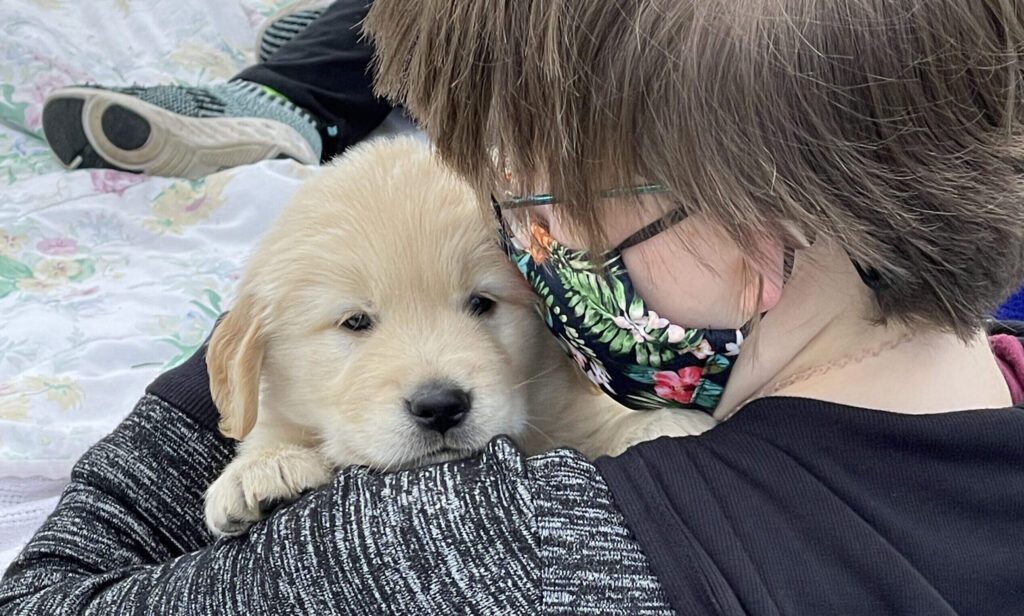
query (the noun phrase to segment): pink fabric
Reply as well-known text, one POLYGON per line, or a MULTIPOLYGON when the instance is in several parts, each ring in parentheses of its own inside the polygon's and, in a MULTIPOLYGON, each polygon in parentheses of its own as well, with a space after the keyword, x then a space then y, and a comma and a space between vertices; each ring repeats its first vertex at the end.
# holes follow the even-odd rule
POLYGON ((996 335, 989 338, 994 354, 1010 390, 1012 401, 1015 406, 1024 400, 1024 346, 1019 339, 1010 335, 996 335))

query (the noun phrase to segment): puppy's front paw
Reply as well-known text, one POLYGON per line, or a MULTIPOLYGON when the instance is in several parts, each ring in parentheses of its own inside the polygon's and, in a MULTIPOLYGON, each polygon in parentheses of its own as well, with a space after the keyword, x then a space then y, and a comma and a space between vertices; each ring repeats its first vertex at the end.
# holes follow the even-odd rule
POLYGON ((215 537, 241 535, 255 522, 265 517, 278 506, 292 502, 305 490, 322 485, 330 479, 332 472, 330 465, 313 449, 292 445, 286 445, 242 453, 226 467, 223 473, 207 490, 205 500, 205 517, 208 528, 215 537))

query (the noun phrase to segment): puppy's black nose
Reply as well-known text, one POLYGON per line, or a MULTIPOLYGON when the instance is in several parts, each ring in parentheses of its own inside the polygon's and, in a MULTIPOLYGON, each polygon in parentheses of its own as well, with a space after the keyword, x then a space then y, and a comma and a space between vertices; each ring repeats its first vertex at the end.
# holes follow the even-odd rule
POLYGON ((449 383, 439 382, 431 382, 419 388, 406 402, 407 409, 420 425, 432 430, 443 433, 461 423, 471 408, 471 397, 468 392, 449 383))

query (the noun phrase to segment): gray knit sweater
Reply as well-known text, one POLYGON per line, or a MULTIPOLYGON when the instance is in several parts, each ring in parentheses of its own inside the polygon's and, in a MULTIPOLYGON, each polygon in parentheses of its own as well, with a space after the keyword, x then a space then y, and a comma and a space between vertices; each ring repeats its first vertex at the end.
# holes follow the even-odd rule
POLYGON ((340 472, 334 481, 254 527, 246 537, 212 542, 202 522, 202 493, 231 458, 233 447, 216 433, 216 416, 206 384, 203 354, 155 382, 131 415, 111 434, 83 455, 57 508, 0 582, 0 614, 150 614, 175 615, 286 614, 671 614, 665 594, 595 467, 576 453, 563 450, 532 458, 524 458, 507 439, 497 439, 477 458, 382 476, 357 467, 340 472))

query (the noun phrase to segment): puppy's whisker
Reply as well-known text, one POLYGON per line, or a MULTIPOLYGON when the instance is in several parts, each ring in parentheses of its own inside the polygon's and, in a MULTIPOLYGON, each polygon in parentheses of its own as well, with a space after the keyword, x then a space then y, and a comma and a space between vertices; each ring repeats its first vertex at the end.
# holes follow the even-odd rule
POLYGON ((551 445, 557 446, 561 443, 556 442, 550 435, 546 433, 534 424, 528 420, 524 420, 524 424, 534 431, 538 434, 545 438, 551 445))
POLYGON ((391 454, 387 462, 382 468, 382 472, 387 473, 397 471, 400 464, 403 453, 400 449, 395 449, 391 454))
POLYGON ((540 381, 544 377, 557 369, 557 366, 543 371, 524 380, 512 386, 511 389, 515 390, 528 384, 540 381))
MULTIPOLYGON (((390 473, 399 469, 402 465, 405 450, 401 447, 390 448, 389 455, 383 463, 377 465, 377 470, 382 473, 390 473)), ((416 431, 408 426, 404 425, 395 431, 399 432, 400 440, 404 443, 409 443, 415 441, 416 431)))

